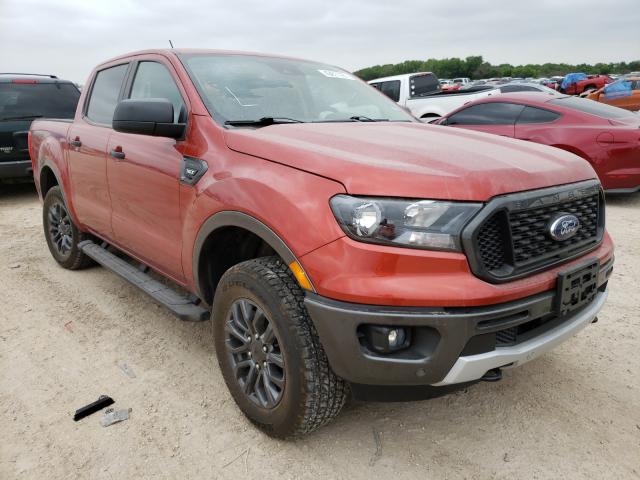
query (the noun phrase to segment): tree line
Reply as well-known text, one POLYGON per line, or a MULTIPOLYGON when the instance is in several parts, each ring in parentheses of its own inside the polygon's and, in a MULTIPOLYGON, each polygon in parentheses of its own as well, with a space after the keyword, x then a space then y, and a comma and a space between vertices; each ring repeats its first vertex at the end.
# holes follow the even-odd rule
POLYGON ((574 72, 581 72, 589 74, 604 74, 615 73, 622 74, 640 70, 640 60, 628 62, 610 63, 582 64, 574 65, 563 63, 558 64, 554 63, 519 65, 504 64, 494 65, 484 60, 482 56, 469 56, 464 59, 457 58, 418 60, 409 60, 396 64, 376 65, 359 70, 353 73, 366 81, 372 79, 394 75, 424 71, 434 72, 439 78, 467 77, 474 79, 501 77, 518 77, 525 78, 530 77, 537 78, 541 77, 562 76, 574 72))

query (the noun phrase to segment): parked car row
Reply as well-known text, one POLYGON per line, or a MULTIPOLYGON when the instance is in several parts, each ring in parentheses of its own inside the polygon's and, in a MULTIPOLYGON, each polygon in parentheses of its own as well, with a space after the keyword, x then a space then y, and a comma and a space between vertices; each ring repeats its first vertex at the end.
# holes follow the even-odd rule
MULTIPOLYGON (((465 104, 478 99, 503 93, 527 92, 528 91, 555 94, 555 91, 541 84, 516 82, 498 85, 484 85, 464 88, 444 89, 434 74, 430 72, 421 72, 413 74, 408 74, 386 77, 369 81, 368 83, 401 105, 409 109, 414 116, 422 119, 437 118, 465 104)), ((461 81, 460 84, 469 85, 468 79, 455 79, 461 81)))
POLYGON ((622 109, 571 96, 553 96, 533 94, 508 94, 478 100, 462 107, 433 122, 440 125, 479 131, 551 146, 576 154, 590 163, 596 171, 607 193, 632 193, 640 190, 640 116, 622 109))
POLYGON ((563 79, 560 90, 579 92, 589 89, 587 99, 565 95, 540 83, 526 82, 522 79, 494 85, 484 85, 451 91, 438 90, 435 75, 427 72, 375 79, 368 83, 388 95, 392 85, 394 94, 391 98, 409 110, 415 117, 437 124, 461 127, 549 145, 569 151, 582 157, 594 167, 608 193, 628 193, 640 191, 640 137, 637 132, 640 127, 640 117, 623 110, 640 110, 640 77, 624 77, 612 83, 610 77, 570 74, 563 79), (431 91, 416 90, 413 85, 417 80, 425 84, 424 78, 430 78, 431 91), (604 85, 596 91, 592 89, 598 85, 604 85))

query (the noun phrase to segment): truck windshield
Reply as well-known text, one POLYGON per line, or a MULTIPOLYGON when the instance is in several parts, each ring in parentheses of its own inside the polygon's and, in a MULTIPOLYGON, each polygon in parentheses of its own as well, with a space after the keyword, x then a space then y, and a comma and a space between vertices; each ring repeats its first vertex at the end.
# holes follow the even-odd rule
POLYGON ((236 54, 189 54, 180 56, 209 111, 216 121, 233 125, 250 125, 252 120, 258 125, 268 125, 274 122, 258 122, 265 118, 273 119, 284 118, 291 120, 285 123, 310 122, 395 121, 415 121, 412 117, 393 102, 348 72, 329 65, 299 60, 236 54))
POLYGON ((40 117, 71 119, 74 117, 80 93, 74 84, 66 83, 0 83, 0 120, 23 119, 30 119, 40 117))

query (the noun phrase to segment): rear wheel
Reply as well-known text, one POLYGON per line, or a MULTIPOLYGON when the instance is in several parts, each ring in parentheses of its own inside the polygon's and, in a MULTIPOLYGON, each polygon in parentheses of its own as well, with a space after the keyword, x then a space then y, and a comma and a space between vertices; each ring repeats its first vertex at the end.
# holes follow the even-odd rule
POLYGON ((72 220, 65 202, 60 187, 56 186, 49 189, 45 197, 43 209, 43 224, 45 237, 50 251, 55 260, 63 267, 71 270, 83 268, 91 264, 91 259, 82 253, 78 247, 78 243, 89 238, 87 235, 80 232, 72 220))
POLYGON ((293 278, 287 266, 278 257, 266 257, 239 263, 225 273, 216 290, 213 312, 216 353, 224 379, 237 405, 251 421, 268 434, 277 437, 289 437, 307 433, 327 423, 339 413, 345 402, 348 390, 346 383, 331 370, 313 324, 303 304, 304 294, 293 278))

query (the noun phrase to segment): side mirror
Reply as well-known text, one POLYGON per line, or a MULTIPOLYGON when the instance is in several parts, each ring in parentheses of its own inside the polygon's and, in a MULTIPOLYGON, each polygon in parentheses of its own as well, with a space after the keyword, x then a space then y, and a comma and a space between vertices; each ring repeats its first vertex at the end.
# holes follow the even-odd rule
POLYGON ((174 123, 174 117, 173 104, 165 99, 127 99, 119 102, 115 109, 112 124, 114 130, 119 132, 173 138, 177 139, 183 137, 186 129, 186 124, 180 123, 174 123))

